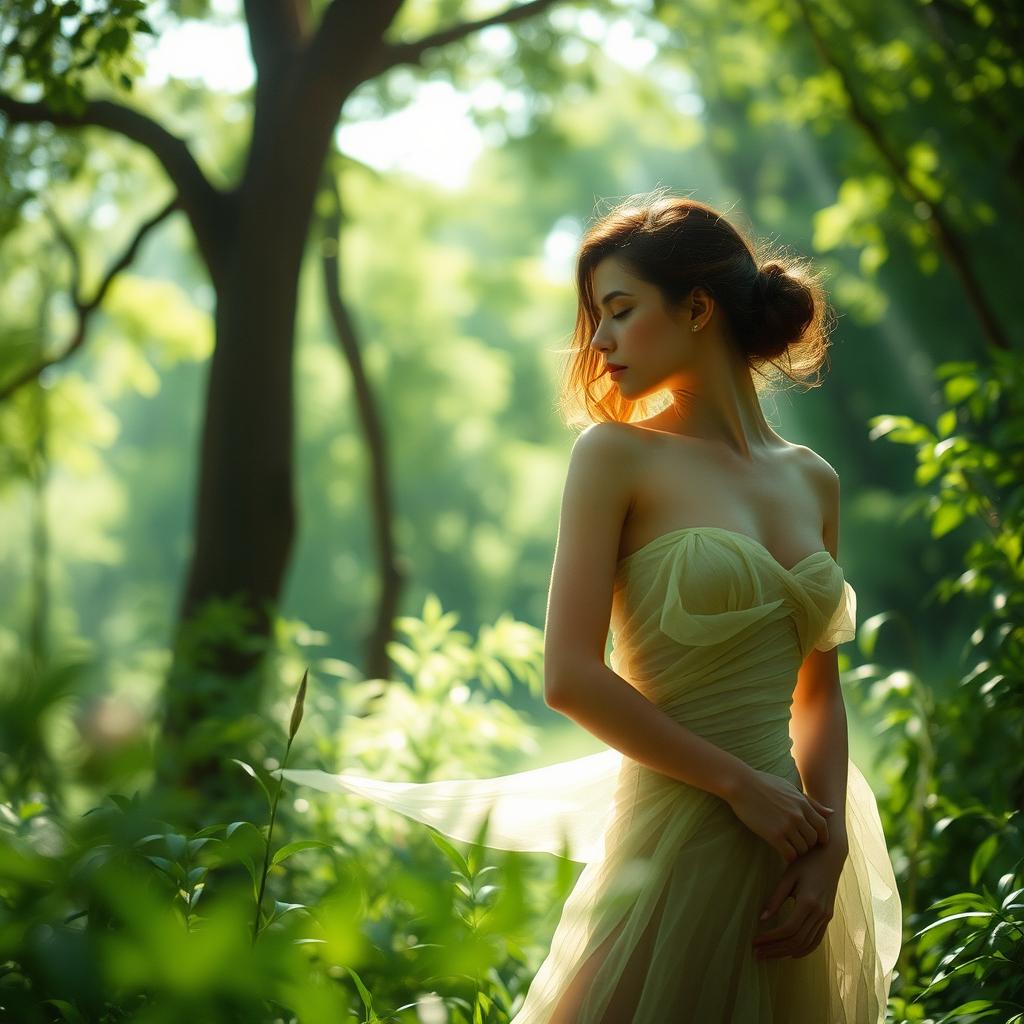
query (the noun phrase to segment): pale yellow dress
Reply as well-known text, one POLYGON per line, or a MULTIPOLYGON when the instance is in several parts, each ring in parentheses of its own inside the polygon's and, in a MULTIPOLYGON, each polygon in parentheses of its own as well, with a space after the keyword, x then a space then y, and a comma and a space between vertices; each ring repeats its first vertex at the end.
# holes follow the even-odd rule
MULTIPOLYGON (((901 943, 901 904, 874 796, 857 766, 849 759, 846 816, 849 849, 827 933, 808 956, 756 959, 751 939, 786 919, 791 899, 763 924, 757 919, 787 864, 776 850, 742 824, 722 798, 662 775, 612 749, 546 767, 493 778, 396 783, 298 768, 283 773, 292 782, 363 796, 468 842, 489 812, 487 846, 564 854, 585 865, 563 908, 551 945, 512 1024, 883 1024, 891 978, 901 943)), ((619 561, 611 617, 613 644, 611 667, 652 702, 692 730, 758 769, 780 775, 802 790, 788 729, 797 670, 812 648, 826 650, 855 636, 856 593, 831 555, 822 548, 787 569, 754 538, 721 527, 699 526, 670 531, 619 561)))

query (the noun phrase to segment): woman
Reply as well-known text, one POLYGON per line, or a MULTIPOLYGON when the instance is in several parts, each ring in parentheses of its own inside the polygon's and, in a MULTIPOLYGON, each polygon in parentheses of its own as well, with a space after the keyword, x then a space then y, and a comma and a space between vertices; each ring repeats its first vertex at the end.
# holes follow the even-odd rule
POLYGON ((359 793, 467 841, 486 818, 488 846, 561 852, 586 864, 562 911, 552 944, 512 1024, 769 1024, 882 1024, 901 935, 901 905, 873 794, 848 754, 846 720, 834 647, 855 634, 856 596, 838 563, 839 481, 831 466, 809 448, 788 442, 768 426, 753 375, 766 382, 781 374, 813 384, 826 354, 829 312, 821 284, 802 265, 761 257, 735 226, 707 204, 658 192, 622 203, 587 231, 577 259, 578 314, 563 391, 566 418, 590 421, 573 446, 563 497, 545 627, 545 701, 609 744, 607 752, 499 778, 399 784, 298 770, 284 772, 291 781, 359 793), (609 666, 603 660, 609 623, 614 643, 609 666))

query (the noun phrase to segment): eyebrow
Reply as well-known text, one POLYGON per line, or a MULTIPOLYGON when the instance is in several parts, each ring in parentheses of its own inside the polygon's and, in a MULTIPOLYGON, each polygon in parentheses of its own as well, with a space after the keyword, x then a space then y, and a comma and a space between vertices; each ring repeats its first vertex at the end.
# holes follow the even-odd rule
POLYGON ((622 295, 631 296, 631 293, 621 290, 613 290, 604 296, 601 302, 601 305, 605 305, 614 298, 622 295))

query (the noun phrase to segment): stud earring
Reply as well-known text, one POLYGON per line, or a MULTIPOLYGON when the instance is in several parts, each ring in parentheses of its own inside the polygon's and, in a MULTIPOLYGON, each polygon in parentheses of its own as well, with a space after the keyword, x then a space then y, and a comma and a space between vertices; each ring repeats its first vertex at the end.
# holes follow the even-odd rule
POLYGON ((692 331, 696 331, 700 329, 698 324, 694 324, 693 326, 692 324, 692 331))

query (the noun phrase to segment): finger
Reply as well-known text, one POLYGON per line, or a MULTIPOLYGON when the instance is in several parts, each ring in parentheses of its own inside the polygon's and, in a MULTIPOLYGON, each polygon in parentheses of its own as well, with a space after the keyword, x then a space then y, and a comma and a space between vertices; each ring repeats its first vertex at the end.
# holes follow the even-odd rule
POLYGON ((808 809, 808 823, 815 831, 818 841, 825 845, 828 841, 828 825, 827 816, 822 816, 813 806, 808 809))
POLYGON ((788 838, 791 845, 797 850, 799 855, 807 854, 810 845, 806 837, 804 836, 799 827, 795 827, 789 834, 788 838))
POLYGON ((795 884, 795 877, 783 875, 764 907, 760 917, 761 922, 773 915, 790 895, 795 884))
POLYGON ((786 862, 790 863, 797 859, 798 855, 797 851, 788 840, 787 838, 783 837, 776 846, 777 850, 786 862))
POLYGON ((808 955, 818 947, 823 939, 827 930, 828 924, 827 918, 821 924, 812 939, 808 944, 808 948, 804 952, 798 955, 804 956, 808 955))
POLYGON ((765 957, 781 957, 795 955, 803 948, 809 938, 818 928, 820 921, 817 917, 808 917, 802 921, 800 927, 791 934, 770 943, 759 946, 758 955, 765 957))
POLYGON ((796 958, 802 958, 807 956, 815 950, 819 944, 825 928, 827 921, 823 921, 790 955, 796 958))
MULTIPOLYGON (((820 842, 820 833, 811 822, 806 819, 802 819, 798 824, 800 830, 810 849, 820 842)), ((827 825, 826 827, 826 835, 827 833, 827 825)))
POLYGON ((802 956, 807 954, 815 947, 828 923, 828 916, 818 913, 809 916, 809 927, 798 938, 794 943, 795 952, 791 955, 802 956))
POLYGON ((809 794, 805 794, 808 801, 810 801, 818 812, 824 814, 830 814, 835 813, 835 809, 824 804, 809 794))
MULTIPOLYGON (((793 911, 785 921, 773 929, 757 936, 754 941, 754 946, 765 946, 774 943, 787 941, 802 929, 808 920, 808 914, 806 907, 802 912, 799 904, 795 904, 793 911)), ((811 920, 817 919, 811 916, 811 920)))

